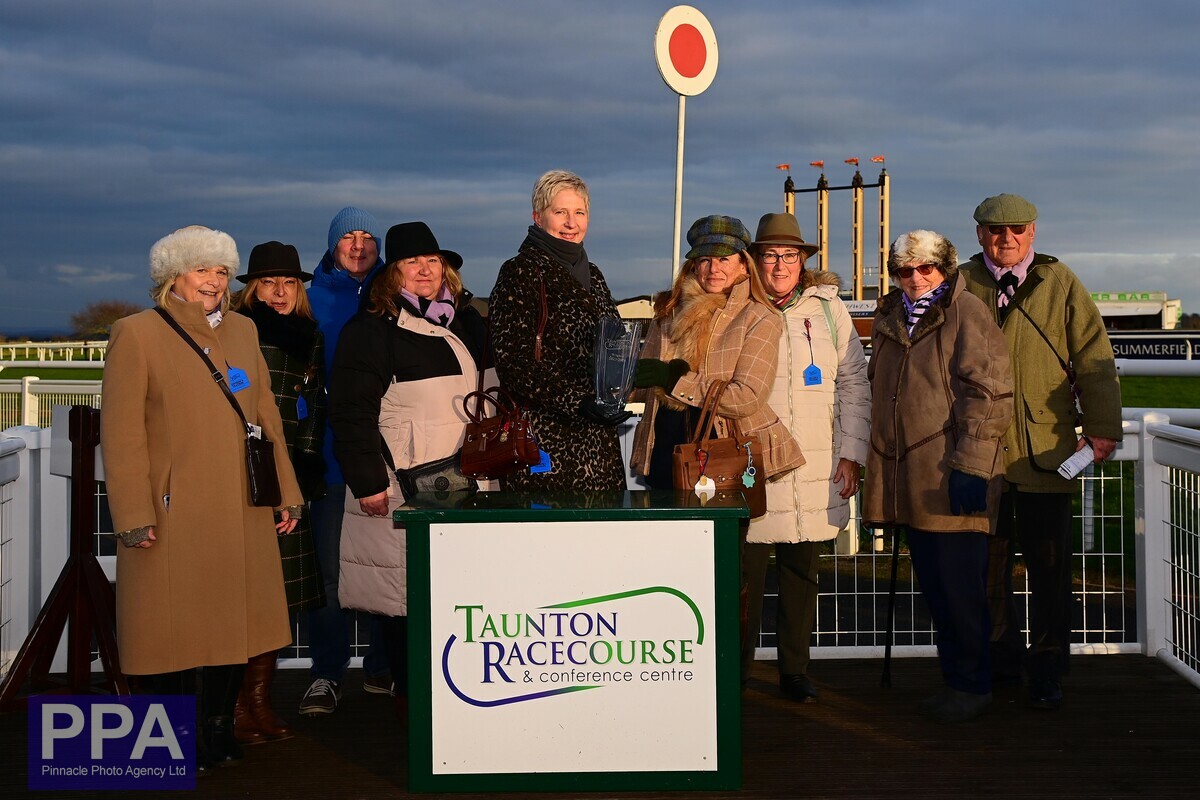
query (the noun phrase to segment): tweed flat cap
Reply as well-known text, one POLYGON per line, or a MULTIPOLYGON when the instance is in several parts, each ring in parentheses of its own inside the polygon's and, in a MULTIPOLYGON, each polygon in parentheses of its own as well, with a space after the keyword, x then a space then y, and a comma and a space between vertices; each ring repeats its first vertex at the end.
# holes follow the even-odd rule
POLYGON ((1016 225, 1032 223, 1037 219, 1037 210, 1035 205, 1019 195, 1005 193, 988 198, 978 205, 973 215, 976 222, 981 225, 1016 225))
POLYGON ((704 257, 719 257, 745 251, 749 248, 751 240, 750 233, 740 219, 727 216, 713 215, 697 219, 688 230, 687 240, 691 248, 685 257, 689 259, 704 257))

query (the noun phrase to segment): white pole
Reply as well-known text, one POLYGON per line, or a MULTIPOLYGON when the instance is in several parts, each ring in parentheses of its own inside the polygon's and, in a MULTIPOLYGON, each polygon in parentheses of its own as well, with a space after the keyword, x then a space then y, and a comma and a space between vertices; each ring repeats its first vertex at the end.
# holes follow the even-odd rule
POLYGON ((673 246, 671 268, 672 284, 680 266, 681 217, 682 209, 683 165, 685 121, 685 95, 680 94, 678 106, 676 174, 674 212, 673 246))

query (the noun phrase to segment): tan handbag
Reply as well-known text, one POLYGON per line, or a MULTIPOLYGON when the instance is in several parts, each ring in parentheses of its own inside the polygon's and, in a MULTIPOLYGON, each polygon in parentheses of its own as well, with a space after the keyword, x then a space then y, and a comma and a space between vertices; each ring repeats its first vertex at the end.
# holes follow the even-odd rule
POLYGON ((673 480, 675 488, 692 492, 703 474, 713 481, 716 492, 741 492, 750 510, 751 518, 766 514, 765 471, 761 444, 754 435, 743 435, 736 419, 726 418, 731 436, 718 438, 707 438, 718 417, 716 410, 721 396, 728 382, 721 380, 711 384, 706 394, 691 441, 675 446, 673 456, 673 480))

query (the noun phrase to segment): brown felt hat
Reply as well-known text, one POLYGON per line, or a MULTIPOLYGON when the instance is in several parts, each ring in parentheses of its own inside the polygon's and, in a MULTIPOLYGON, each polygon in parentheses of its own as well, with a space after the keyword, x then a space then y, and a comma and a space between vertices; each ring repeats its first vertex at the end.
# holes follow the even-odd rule
POLYGON ((758 224, 755 240, 752 244, 755 248, 770 246, 777 246, 796 247, 809 256, 813 255, 820 249, 817 245, 806 242, 803 238, 799 224, 794 215, 787 213, 769 213, 762 216, 758 224))

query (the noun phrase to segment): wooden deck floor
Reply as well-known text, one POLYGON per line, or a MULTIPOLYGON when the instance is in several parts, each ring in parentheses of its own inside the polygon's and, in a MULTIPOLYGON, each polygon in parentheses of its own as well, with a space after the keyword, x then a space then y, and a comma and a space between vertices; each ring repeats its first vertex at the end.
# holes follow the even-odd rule
MULTIPOLYGON (((913 702, 937 688, 936 662, 929 658, 894 661, 892 689, 879 688, 880 661, 816 661, 810 672, 822 694, 818 703, 799 705, 783 700, 774 684, 774 663, 759 663, 744 696, 744 783, 741 792, 661 792, 620 794, 624 798, 970 798, 1193 798, 1200 795, 1200 692, 1157 660, 1133 655, 1077 657, 1065 689, 1068 700, 1058 713, 1026 709, 1020 689, 998 694, 992 708, 980 719, 957 726, 926 722, 913 711, 913 702)), ((217 798, 407 798, 405 737, 388 699, 361 691, 361 673, 351 673, 338 713, 324 718, 298 718, 294 708, 308 681, 305 671, 284 671, 275 685, 276 709, 296 724, 296 738, 249 748, 244 763, 199 780, 196 795, 217 798)), ((0 798, 49 795, 26 791, 26 715, 0 716, 0 746, 3 752, 0 798)), ((545 794, 538 798, 599 798, 602 794, 545 794)), ((478 799, 485 794, 424 795, 478 799)))

